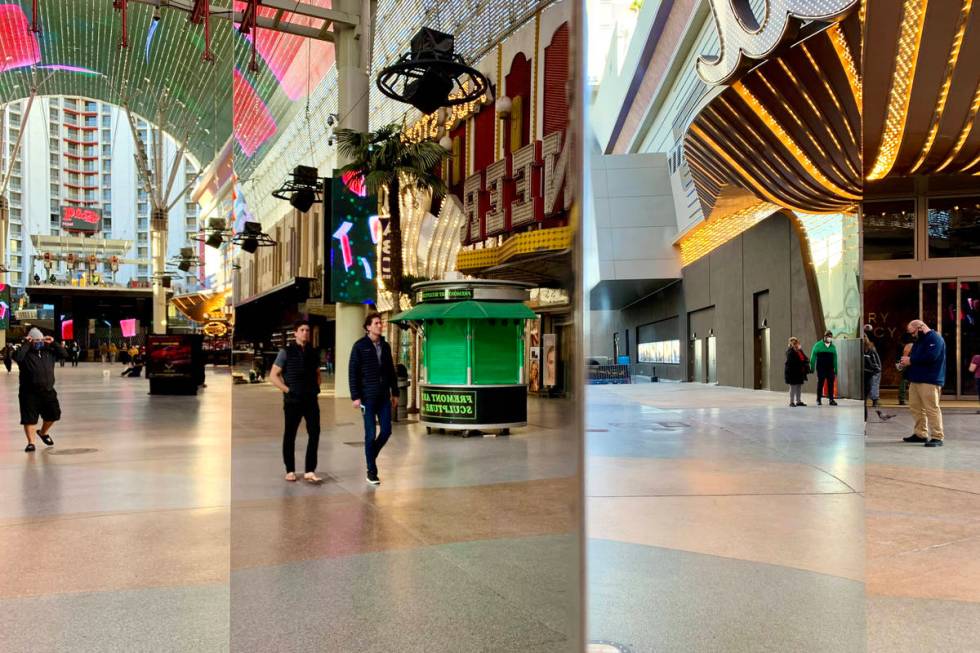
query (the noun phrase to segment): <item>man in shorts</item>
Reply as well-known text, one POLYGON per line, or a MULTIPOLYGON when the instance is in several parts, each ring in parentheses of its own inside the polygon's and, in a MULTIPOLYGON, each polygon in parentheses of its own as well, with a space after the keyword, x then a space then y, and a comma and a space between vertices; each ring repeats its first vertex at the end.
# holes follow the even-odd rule
POLYGON ((19 368, 19 401, 21 420, 28 443, 24 451, 29 453, 35 451, 35 433, 48 448, 55 444, 49 433, 52 425, 61 418, 60 404, 55 389, 55 376, 54 371, 56 362, 67 358, 67 351, 50 336, 44 336, 38 328, 31 328, 24 344, 14 353, 13 358, 19 368), (37 431, 37 423, 39 419, 43 420, 41 430, 37 431))

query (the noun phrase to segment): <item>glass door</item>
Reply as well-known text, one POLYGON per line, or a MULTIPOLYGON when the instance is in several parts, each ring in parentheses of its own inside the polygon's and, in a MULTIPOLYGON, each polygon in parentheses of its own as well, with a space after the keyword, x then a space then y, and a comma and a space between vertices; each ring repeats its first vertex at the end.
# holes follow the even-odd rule
POLYGON ((961 328, 959 353, 958 360, 960 367, 959 377, 961 386, 960 395, 964 399, 980 398, 978 394, 978 387, 980 381, 977 377, 980 367, 976 373, 968 370, 974 356, 980 355, 980 280, 961 280, 959 287, 960 324, 961 328))

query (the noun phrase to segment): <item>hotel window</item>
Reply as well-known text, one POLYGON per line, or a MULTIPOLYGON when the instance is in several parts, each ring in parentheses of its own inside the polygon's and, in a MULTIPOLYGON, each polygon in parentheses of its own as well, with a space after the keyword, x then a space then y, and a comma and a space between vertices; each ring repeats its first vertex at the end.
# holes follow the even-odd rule
POLYGON ((896 200, 864 202, 863 209, 864 261, 915 259, 915 200, 896 200))
POLYGON ((109 115, 103 115, 102 118, 102 127, 107 128, 111 127, 111 116, 109 115))
POLYGON ((102 147, 102 154, 105 158, 111 156, 111 145, 105 143, 102 147))
POLYGON ((960 198, 932 198, 928 200, 928 224, 929 258, 980 257, 980 197, 962 197, 960 198))
POLYGON ((60 120, 60 111, 56 108, 52 107, 49 111, 50 121, 55 122, 60 120))
POLYGON ((58 213, 60 210, 60 205, 58 200, 56 199, 52 199, 50 205, 52 214, 53 213, 58 213))

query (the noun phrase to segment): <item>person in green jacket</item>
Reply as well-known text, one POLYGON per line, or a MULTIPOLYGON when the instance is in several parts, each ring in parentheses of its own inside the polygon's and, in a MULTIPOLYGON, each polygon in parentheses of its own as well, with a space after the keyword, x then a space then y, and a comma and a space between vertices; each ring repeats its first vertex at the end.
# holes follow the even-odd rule
POLYGON ((831 331, 826 331, 822 340, 814 344, 810 357, 810 364, 817 377, 818 382, 816 403, 821 406, 824 393, 824 385, 826 382, 826 394, 830 405, 836 406, 835 393, 836 380, 838 369, 838 359, 836 347, 833 343, 833 335, 831 331))

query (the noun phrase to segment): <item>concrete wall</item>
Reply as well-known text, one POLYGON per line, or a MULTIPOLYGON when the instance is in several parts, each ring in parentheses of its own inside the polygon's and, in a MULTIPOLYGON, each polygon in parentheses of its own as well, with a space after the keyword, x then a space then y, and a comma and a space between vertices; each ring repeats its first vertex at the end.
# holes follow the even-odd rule
MULTIPOLYGON (((631 361, 637 363, 637 334, 642 325, 661 322, 675 316, 677 336, 681 341, 681 365, 656 365, 660 378, 688 379, 688 342, 693 332, 701 339, 713 332, 716 339, 717 378, 720 385, 753 388, 754 384, 754 307, 758 293, 768 294, 767 324, 770 330, 770 389, 784 389, 783 368, 788 338, 792 335, 800 337, 807 352, 819 335, 815 316, 820 314, 819 300, 809 289, 805 273, 800 240, 789 219, 781 214, 775 214, 713 252, 683 269, 683 280, 621 311, 593 311, 591 344, 593 355, 612 355, 613 331, 619 331, 623 340, 628 330, 631 361)), ((811 378, 806 390, 815 390, 815 379, 811 378)), ((663 322, 665 335, 671 322, 663 322)), ((664 338, 658 328, 657 339, 664 338)))
POLYGON ((673 244, 677 229, 666 154, 642 154, 631 155, 593 156, 591 160, 591 187, 593 199, 595 233, 599 266, 599 281, 647 279, 668 279, 680 277, 680 254, 673 244))

